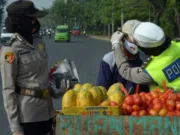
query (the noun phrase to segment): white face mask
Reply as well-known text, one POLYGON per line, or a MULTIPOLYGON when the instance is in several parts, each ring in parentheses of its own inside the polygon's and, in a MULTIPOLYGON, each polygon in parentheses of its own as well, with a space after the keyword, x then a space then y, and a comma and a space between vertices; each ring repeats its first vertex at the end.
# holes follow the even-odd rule
POLYGON ((125 39, 124 46, 131 54, 136 55, 138 52, 138 48, 135 44, 131 43, 126 40, 125 39))

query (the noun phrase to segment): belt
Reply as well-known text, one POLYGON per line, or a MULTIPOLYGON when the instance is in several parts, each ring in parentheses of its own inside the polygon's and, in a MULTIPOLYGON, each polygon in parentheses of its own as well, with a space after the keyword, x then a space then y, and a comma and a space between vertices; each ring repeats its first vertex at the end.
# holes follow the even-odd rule
POLYGON ((41 98, 47 98, 51 97, 50 91, 48 89, 40 90, 33 90, 25 88, 17 88, 17 93, 21 95, 34 97, 41 98))

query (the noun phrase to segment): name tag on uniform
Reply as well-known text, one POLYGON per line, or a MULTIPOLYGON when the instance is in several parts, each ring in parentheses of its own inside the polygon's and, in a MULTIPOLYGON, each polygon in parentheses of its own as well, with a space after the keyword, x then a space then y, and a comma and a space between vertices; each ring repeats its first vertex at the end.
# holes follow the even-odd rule
POLYGON ((169 65, 165 68, 164 67, 163 71, 168 81, 171 82, 175 80, 176 78, 180 77, 180 58, 178 58, 178 59, 169 65))
POLYGON ((29 51, 23 51, 19 53, 20 57, 22 55, 29 54, 31 52, 29 51))

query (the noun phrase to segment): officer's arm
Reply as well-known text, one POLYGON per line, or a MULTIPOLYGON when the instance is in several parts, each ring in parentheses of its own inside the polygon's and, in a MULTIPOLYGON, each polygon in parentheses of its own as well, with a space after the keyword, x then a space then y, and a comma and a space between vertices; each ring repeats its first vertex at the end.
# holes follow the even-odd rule
POLYGON ((16 131, 20 131, 21 129, 19 123, 18 110, 17 99, 17 95, 15 91, 16 79, 17 69, 18 67, 17 62, 17 58, 14 52, 11 47, 3 47, 1 51, 1 57, 0 55, 1 61, 1 72, 2 82, 3 92, 4 106, 7 113, 8 118, 10 125, 11 130, 12 132, 16 131), (8 62, 9 60, 9 64, 8 62))
POLYGON ((116 62, 119 72, 123 78, 124 78, 135 83, 140 84, 148 84, 154 81, 151 78, 146 72, 142 71, 140 67, 138 67, 132 68, 129 64, 126 58, 125 57, 125 56, 120 47, 121 46, 116 46, 114 52, 116 62))

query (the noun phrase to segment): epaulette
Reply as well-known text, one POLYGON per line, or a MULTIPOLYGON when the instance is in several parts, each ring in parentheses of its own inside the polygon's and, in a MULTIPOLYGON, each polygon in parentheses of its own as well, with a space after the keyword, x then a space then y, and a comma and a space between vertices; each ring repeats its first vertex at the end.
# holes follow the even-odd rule
POLYGON ((15 38, 11 38, 11 39, 7 41, 4 45, 5 46, 12 46, 13 42, 17 39, 15 38))
POLYGON ((148 57, 146 61, 145 60, 141 66, 141 68, 144 68, 142 69, 146 68, 146 67, 148 64, 153 58, 153 56, 149 56, 151 57, 148 57))
POLYGON ((38 34, 33 34, 33 38, 40 38, 42 37, 38 34))
POLYGON ((173 39, 173 41, 178 42, 180 42, 180 38, 177 38, 173 39))

